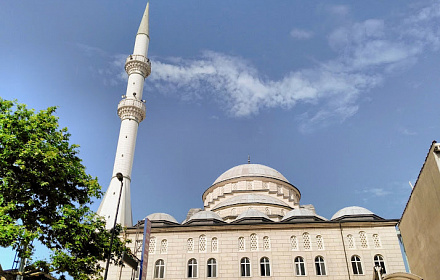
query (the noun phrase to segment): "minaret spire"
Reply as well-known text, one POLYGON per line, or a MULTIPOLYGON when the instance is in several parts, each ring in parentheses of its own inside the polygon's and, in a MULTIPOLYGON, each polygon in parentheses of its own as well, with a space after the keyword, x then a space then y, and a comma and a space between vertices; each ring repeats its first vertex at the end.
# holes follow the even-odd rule
POLYGON ((121 119, 121 123, 119 136, 112 177, 108 188, 98 210, 98 215, 105 217, 107 222, 106 227, 109 229, 113 226, 115 218, 118 196, 119 198, 120 183, 115 175, 119 172, 123 174, 123 189, 119 211, 117 218, 117 222, 124 226, 132 226, 132 214, 130 192, 131 175, 138 128, 139 124, 146 118, 146 110, 145 101, 142 99, 144 79, 151 74, 151 64, 147 57, 149 42, 149 3, 147 3, 143 17, 136 36, 133 54, 128 57, 125 64, 125 70, 128 75, 128 80, 126 93, 118 105, 117 113, 121 119))

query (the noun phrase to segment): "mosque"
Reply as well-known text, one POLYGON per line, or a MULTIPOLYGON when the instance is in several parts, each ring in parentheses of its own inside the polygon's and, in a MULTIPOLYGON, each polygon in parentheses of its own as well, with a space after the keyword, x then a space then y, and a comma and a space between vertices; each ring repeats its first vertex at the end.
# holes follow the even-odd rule
MULTIPOLYGON (((398 220, 384 218, 364 208, 354 206, 341 209, 328 219, 318 215, 313 205, 301 205, 301 190, 275 169, 264 165, 251 163, 235 166, 221 174, 203 193, 203 209, 198 208, 190 209, 185 220, 181 223, 167 213, 153 213, 136 225, 132 225, 130 194, 131 173, 138 126, 145 117, 145 103, 142 98, 144 80, 151 72, 151 65, 147 56, 149 40, 148 14, 150 9, 147 4, 136 38, 133 54, 128 57, 125 66, 128 77, 127 91, 118 105, 118 114, 122 120, 112 179, 97 213, 107 219, 107 228, 111 229, 115 221, 128 228, 121 238, 131 239, 130 249, 138 259, 142 258, 142 247, 146 248, 148 263, 144 262, 147 273, 145 279, 181 279, 192 278, 237 279, 241 278, 258 279, 382 279, 421 279, 417 278, 397 278, 405 269, 396 227, 398 220), (144 235, 144 224, 151 224, 151 231, 144 235), (119 204, 118 199, 121 185, 119 180, 124 183, 119 204), (123 177, 117 177, 116 173, 122 173, 123 177), (118 206, 120 214, 115 214, 118 206)), ((136 279, 139 272, 129 267, 112 266, 109 271, 109 279, 136 279)))

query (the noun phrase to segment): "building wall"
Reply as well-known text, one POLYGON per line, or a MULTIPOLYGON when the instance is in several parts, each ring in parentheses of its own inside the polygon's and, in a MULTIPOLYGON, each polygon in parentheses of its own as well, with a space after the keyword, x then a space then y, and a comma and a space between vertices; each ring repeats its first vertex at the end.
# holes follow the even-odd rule
MULTIPOLYGON (((149 258, 147 279, 154 279, 154 267, 157 260, 162 259, 165 264, 165 279, 182 279, 187 278, 188 261, 193 258, 197 260, 198 266, 198 278, 206 279, 207 260, 215 257, 217 264, 217 279, 236 279, 240 277, 240 259, 247 256, 251 263, 251 277, 242 277, 254 279, 292 279, 295 275, 294 258, 300 256, 304 258, 306 270, 306 276, 297 276, 301 279, 372 279, 374 263, 373 259, 376 254, 382 255, 385 261, 387 273, 403 271, 404 267, 395 228, 395 222, 341 223, 344 241, 342 241, 339 223, 326 223, 263 225, 194 226, 190 227, 153 228, 151 237, 156 239, 156 247, 151 249, 149 258), (268 257, 270 261, 271 277, 260 277, 260 264, 261 257, 268 257), (350 259, 353 255, 359 256, 362 263, 363 275, 353 275, 350 259), (325 262, 326 270, 326 276, 316 276, 314 260, 318 256, 322 256, 325 262), (256 234, 258 238, 258 249, 253 251, 250 247, 250 234, 256 234), (202 234, 206 237, 206 252, 200 252, 200 244, 199 239, 202 234), (362 248, 359 231, 365 231, 368 247, 362 248), (239 251, 238 241, 239 237, 245 237, 245 251, 239 251), (349 248, 347 234, 352 234, 355 242, 355 248, 349 248), (215 236, 218 241, 218 251, 212 251, 211 241, 215 236), (303 236, 305 232, 309 233, 310 241, 310 249, 305 245, 303 236), (372 234, 378 234, 380 238, 380 246, 376 249, 372 234), (189 253, 187 241, 191 237, 194 242, 194 250, 189 253), (297 236, 298 248, 292 248, 291 241, 291 236, 297 236), (318 248, 317 235, 323 236, 323 248, 318 248), (268 236, 270 240, 270 248, 265 247, 263 243, 264 236, 268 236), (166 240, 167 246, 166 250, 161 249, 162 240, 166 240)), ((118 267, 113 267, 113 277, 109 279, 130 279, 131 268, 124 268, 121 275, 118 267)), ((136 234, 132 230, 128 237, 134 239, 136 234)), ((131 245, 133 250, 136 242, 131 245)))
POLYGON ((415 186, 410 197, 405 210, 403 214, 399 225, 411 272, 420 276, 425 279, 437 279, 438 275, 438 263, 440 259, 440 240, 438 237, 440 230, 440 178, 439 157, 440 145, 434 142, 430 149, 415 186))

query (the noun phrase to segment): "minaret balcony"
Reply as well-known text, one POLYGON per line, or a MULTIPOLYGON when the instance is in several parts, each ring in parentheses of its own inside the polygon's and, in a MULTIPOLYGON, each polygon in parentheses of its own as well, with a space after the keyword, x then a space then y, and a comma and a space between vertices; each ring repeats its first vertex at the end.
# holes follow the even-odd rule
POLYGON ((124 99, 123 99, 119 102, 117 112, 121 120, 128 119, 134 120, 138 122, 139 123, 145 119, 146 115, 146 107, 144 102, 136 99, 126 98, 124 99))
POLYGON ((149 59, 142 55, 136 55, 132 54, 131 56, 130 54, 126 60, 125 66, 125 70, 129 76, 130 75, 136 73, 141 75, 145 78, 149 76, 151 72, 151 64, 149 59))

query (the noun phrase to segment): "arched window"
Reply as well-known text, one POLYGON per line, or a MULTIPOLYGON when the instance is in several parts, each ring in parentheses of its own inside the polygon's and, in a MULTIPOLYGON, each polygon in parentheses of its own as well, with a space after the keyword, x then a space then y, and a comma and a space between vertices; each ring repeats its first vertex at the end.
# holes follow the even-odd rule
POLYGON ((161 246, 160 250, 161 254, 163 254, 167 253, 168 245, 168 243, 166 239, 163 239, 161 242, 161 246))
POLYGON ((238 242, 238 250, 241 251, 245 251, 245 242, 244 237, 239 237, 238 242))
POLYGON ((316 275, 326 275, 325 265, 324 260, 322 256, 317 256, 315 259, 315 263, 316 275))
POLYGON ((362 274, 363 274, 362 265, 361 261, 359 256, 355 255, 351 257, 352 268, 353 270, 353 274, 357 275, 362 274))
POLYGON ((270 238, 268 236, 264 236, 263 239, 263 247, 265 251, 270 250, 270 238))
POLYGON ((217 277, 216 274, 216 273, 217 268, 216 261, 214 258, 210 258, 207 263, 207 277, 209 278, 213 277, 217 277))
POLYGON ((348 248, 353 249, 355 248, 355 244, 354 240, 353 235, 349 234, 347 236, 348 248))
POLYGON ((160 279, 164 278, 164 266, 165 268, 164 261, 161 259, 160 259, 156 261, 155 266, 154 274, 154 278, 158 278, 160 279))
POLYGON ((295 263, 295 272, 296 276, 302 276, 306 275, 305 267, 305 263, 303 258, 301 256, 297 256, 294 261, 295 263))
POLYGON ((193 238, 189 238, 187 241, 187 252, 193 252, 194 250, 194 243, 193 238))
POLYGON ((156 250, 156 237, 152 237, 150 238, 149 247, 149 252, 150 254, 154 254, 156 250))
POLYGON ((206 236, 204 235, 200 235, 199 240, 199 252, 206 252, 207 242, 206 236))
POLYGON ((271 213, 270 209, 267 207, 266 206, 265 211, 266 215, 270 215, 271 213))
POLYGON ((251 276, 250 271, 250 262, 249 258, 245 257, 241 259, 240 264, 241 276, 244 277, 249 277, 251 276))
POLYGON ((215 237, 214 236, 211 240, 211 251, 214 252, 218 252, 218 239, 215 237))
POLYGON ((324 245, 323 238, 321 235, 317 235, 316 237, 317 245, 318 250, 322 250, 324 249, 324 245))
POLYGON ((293 236, 290 237, 291 250, 298 250, 298 244, 297 237, 293 235, 293 236))
POLYGON ((375 249, 376 248, 380 248, 381 246, 381 244, 380 239, 378 234, 373 234, 373 240, 375 249))
POLYGON ((381 272, 385 274, 386 272, 385 264, 384 260, 382 256, 378 254, 374 256, 374 265, 377 266, 381 267, 381 272))
POLYGON ((197 260, 193 258, 188 261, 188 272, 187 277, 190 278, 197 278, 197 260))
POLYGON ((359 233, 361 245, 362 248, 368 248, 368 244, 366 236, 366 233, 364 231, 360 231, 359 233))
POLYGON ((308 250, 312 249, 311 248, 310 236, 309 233, 305 232, 304 234, 303 232, 303 243, 304 249, 308 250))
POLYGON ((256 234, 254 233, 250 235, 250 247, 251 251, 257 251, 258 249, 258 238, 256 234))
POLYGON ((265 257, 264 257, 260 259, 260 275, 263 276, 270 276, 270 267, 269 258, 265 257))

